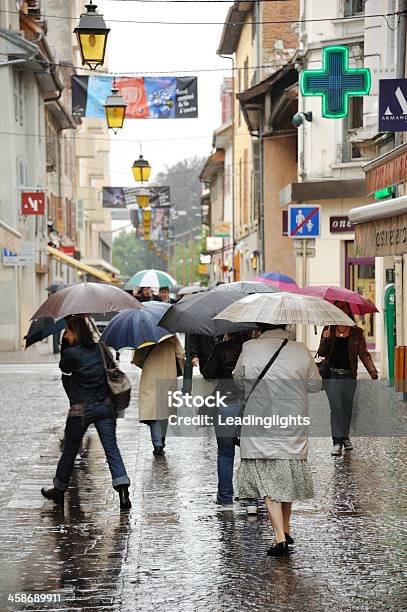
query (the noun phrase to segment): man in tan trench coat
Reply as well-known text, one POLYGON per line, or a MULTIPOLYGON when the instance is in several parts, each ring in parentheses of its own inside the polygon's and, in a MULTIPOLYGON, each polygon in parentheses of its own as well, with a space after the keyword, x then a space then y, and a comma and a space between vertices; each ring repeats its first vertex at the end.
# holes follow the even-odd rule
POLYGON ((140 422, 148 424, 150 428, 151 437, 154 448, 153 452, 156 456, 164 454, 165 440, 169 416, 173 413, 168 401, 168 391, 177 391, 177 375, 182 374, 185 357, 184 349, 176 336, 171 336, 158 344, 135 351, 133 362, 136 366, 143 368, 140 381, 138 398, 139 418, 140 422))

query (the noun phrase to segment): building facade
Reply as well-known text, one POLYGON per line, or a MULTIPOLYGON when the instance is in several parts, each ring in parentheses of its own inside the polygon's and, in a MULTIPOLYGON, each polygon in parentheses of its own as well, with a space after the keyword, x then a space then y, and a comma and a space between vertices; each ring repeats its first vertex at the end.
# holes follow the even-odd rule
MULTIPOLYGON (((378 154, 380 148, 388 146, 389 136, 378 131, 378 103, 379 79, 395 77, 397 58, 397 29, 387 25, 385 20, 375 15, 391 13, 389 2, 377 0, 355 1, 328 0, 323 4, 302 0, 300 12, 302 18, 299 51, 296 58, 299 70, 321 69, 323 48, 338 45, 348 47, 350 68, 369 68, 371 76, 370 95, 350 97, 349 112, 341 119, 326 118, 322 114, 321 97, 299 96, 298 109, 304 119, 298 129, 298 175, 296 181, 287 185, 280 193, 281 206, 316 204, 321 206, 321 232, 315 243, 315 257, 309 257, 303 267, 300 257, 297 262, 297 279, 303 284, 326 284, 342 286, 355 290, 379 304, 382 299, 380 291, 385 268, 373 257, 363 257, 355 250, 354 227, 349 221, 349 210, 374 201, 366 195, 364 165, 378 154)), ((379 316, 370 315, 357 320, 364 329, 368 344, 372 350, 380 351, 382 344, 382 328, 379 316)), ((308 330, 308 343, 315 348, 319 336, 308 330)))

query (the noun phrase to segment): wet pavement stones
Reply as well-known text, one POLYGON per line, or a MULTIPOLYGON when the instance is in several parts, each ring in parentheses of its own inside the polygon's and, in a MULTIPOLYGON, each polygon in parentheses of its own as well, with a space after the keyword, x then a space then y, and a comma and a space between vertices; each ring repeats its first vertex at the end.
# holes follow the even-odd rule
MULTIPOLYGON (((216 444, 210 429, 202 437, 191 439, 168 439, 166 457, 153 458, 147 428, 136 421, 136 400, 118 427, 119 442, 131 482, 132 512, 120 514, 117 494, 111 487, 110 474, 94 427, 85 441, 83 453, 78 459, 63 512, 41 497, 40 486, 50 485, 58 458, 67 404, 55 362, 45 363, 0 364, 1 431, 0 443, 0 610, 103 610, 171 612, 288 611, 369 610, 406 610, 405 565, 406 535, 406 440, 397 438, 355 439, 355 450, 344 458, 330 458, 330 440, 312 438, 310 458, 315 480, 316 498, 295 506, 292 523, 296 551, 286 559, 270 559, 265 554, 273 539, 265 514, 250 520, 238 505, 235 513, 219 513, 211 500, 216 490, 216 444), (24 604, 8 601, 9 593, 57 594, 61 602, 24 604)), ((136 370, 125 366, 135 384, 137 379, 136 370)))

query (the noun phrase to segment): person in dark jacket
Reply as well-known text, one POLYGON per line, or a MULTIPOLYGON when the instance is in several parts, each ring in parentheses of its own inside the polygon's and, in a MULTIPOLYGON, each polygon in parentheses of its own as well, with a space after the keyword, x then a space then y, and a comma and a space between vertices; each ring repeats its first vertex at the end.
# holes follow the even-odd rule
MULTIPOLYGON (((331 456, 341 456, 342 450, 349 451, 353 449, 349 436, 358 367, 358 357, 362 361, 372 379, 378 379, 378 373, 367 347, 362 328, 357 327, 343 326, 335 326, 325 327, 322 333, 318 354, 326 359, 330 368, 327 382, 325 386, 330 406, 333 447, 331 452, 331 456)), ((351 306, 346 302, 338 301, 334 304, 352 318, 351 306)))
POLYGON ((214 392, 219 391, 221 396, 226 396, 225 407, 219 407, 214 417, 214 421, 218 450, 217 464, 218 478, 218 489, 215 501, 224 511, 233 509, 234 492, 233 487, 233 471, 235 451, 235 445, 233 439, 234 427, 219 423, 219 416, 223 421, 228 417, 238 416, 240 411, 240 393, 233 380, 233 372, 241 352, 243 342, 249 338, 239 334, 229 334, 226 340, 217 343, 201 371, 205 379, 213 380, 217 378, 218 382, 214 392))
POLYGON ((135 297, 141 302, 153 301, 157 301, 162 302, 161 298, 153 294, 151 287, 141 287, 139 292, 138 293, 135 297))
POLYGON ((189 337, 189 348, 193 367, 194 366, 199 366, 202 375, 206 378, 203 372, 205 369, 206 364, 209 358, 213 353, 216 341, 216 337, 198 334, 191 334, 189 337))
POLYGON ((76 316, 67 319, 64 341, 64 347, 59 366, 62 372, 62 383, 71 403, 66 423, 64 447, 53 482, 54 487, 50 489, 41 488, 42 495, 58 505, 63 505, 65 492, 68 487, 74 464, 83 437, 90 424, 94 424, 101 440, 112 477, 113 488, 119 493, 120 505, 121 509, 131 509, 131 504, 128 491, 130 483, 116 440, 116 416, 109 398, 109 390, 100 345, 95 343, 90 329, 84 317, 76 316))

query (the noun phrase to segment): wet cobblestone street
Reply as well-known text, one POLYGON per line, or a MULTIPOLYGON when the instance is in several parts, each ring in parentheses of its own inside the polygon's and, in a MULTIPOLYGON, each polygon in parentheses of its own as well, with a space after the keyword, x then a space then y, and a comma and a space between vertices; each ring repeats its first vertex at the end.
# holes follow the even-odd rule
MULTIPOLYGON (((51 483, 60 452, 59 441, 62 436, 67 404, 56 363, 17 365, 0 364, 1 427, 0 446, 0 610, 103 610, 171 612, 267 611, 384 610, 405 610, 407 598, 405 575, 406 525, 405 521, 407 444, 405 438, 355 439, 355 451, 339 459, 330 457, 330 439, 310 439, 310 458, 316 490, 316 498, 293 506, 293 534, 296 544, 294 553, 285 559, 269 559, 265 553, 274 538, 265 515, 249 519, 239 505, 235 513, 219 513, 211 500, 216 491, 216 443, 210 428, 202 438, 168 438, 165 457, 153 458, 147 427, 136 420, 135 402, 118 425, 118 440, 131 481, 132 511, 120 514, 117 493, 112 489, 110 475, 96 431, 91 427, 82 458, 78 458, 63 512, 41 497, 40 488, 51 483), (61 602, 24 604, 8 601, 9 593, 60 594, 61 602)), ((136 371, 126 364, 126 369, 136 383, 136 371)))

